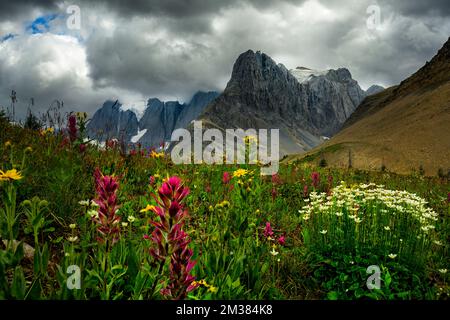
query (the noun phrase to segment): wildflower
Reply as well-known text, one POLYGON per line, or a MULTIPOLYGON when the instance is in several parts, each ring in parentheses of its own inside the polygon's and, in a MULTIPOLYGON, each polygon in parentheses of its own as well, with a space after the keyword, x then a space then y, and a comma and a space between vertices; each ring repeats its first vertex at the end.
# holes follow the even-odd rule
POLYGON ((311 174, 312 184, 314 188, 317 188, 319 186, 320 180, 320 176, 318 172, 314 172, 311 174))
POLYGON ((70 257, 70 253, 66 252, 65 255, 65 257, 70 257))
POLYGON ((254 142, 257 143, 258 141, 257 137, 255 136, 245 136, 244 138, 244 142, 247 144, 252 143, 250 142, 254 142))
POLYGON ((233 177, 242 177, 248 174, 249 172, 248 170, 244 169, 239 169, 233 172, 233 177))
POLYGON ((17 169, 12 169, 5 172, 1 170, 0 171, 0 181, 7 180, 11 180, 9 181, 16 180, 20 180, 24 177, 21 174, 21 172, 16 170, 17 169))
POLYGON ((4 145, 5 147, 6 148, 11 147, 12 144, 11 141, 7 140, 9 141, 6 141, 4 145))
POLYGON ((129 223, 125 222, 120 223, 122 224, 122 227, 126 227, 129 225, 127 224, 129 223))
POLYGON ((151 223, 156 227, 152 233, 151 238, 155 246, 150 249, 150 253, 160 264, 161 271, 168 256, 170 257, 169 273, 170 272, 168 285, 161 290, 161 294, 171 297, 176 300, 184 299, 189 292, 196 288, 199 284, 193 283, 196 278, 190 274, 197 261, 192 261, 193 250, 188 248, 190 240, 186 232, 182 229, 187 212, 184 208, 183 202, 185 197, 189 194, 189 189, 183 185, 179 177, 174 176, 166 180, 158 190, 159 199, 155 199, 159 206, 154 209, 160 219, 151 223))
POLYGON ((77 236, 70 236, 72 237, 68 237, 68 241, 71 242, 75 242, 79 239, 78 238, 77 236))
POLYGON ((77 203, 82 206, 86 206, 86 207, 90 205, 90 200, 81 200, 77 203))
POLYGON ((148 212, 149 211, 155 211, 155 206, 148 204, 146 207, 140 210, 140 213, 148 212))
POLYGON ((389 226, 385 226, 384 228, 387 232, 388 230, 389 232, 390 228, 389 226))
POLYGON ((129 216, 128 216, 127 220, 131 223, 132 223, 137 219, 133 216, 131 215, 129 216))
POLYGON ((282 181, 279 175, 277 174, 273 174, 271 179, 273 184, 277 185, 282 184, 282 181))
POLYGON ((209 292, 214 293, 218 292, 218 288, 213 286, 210 286, 208 289, 209 292))
POLYGON ((117 178, 113 176, 104 176, 97 167, 94 174, 95 178, 95 187, 97 194, 95 201, 99 206, 98 211, 98 216, 93 218, 98 227, 97 228, 98 232, 109 240, 110 238, 114 244, 118 240, 119 228, 117 225, 120 222, 121 218, 116 214, 119 207, 117 203, 117 193, 119 186, 117 178))
POLYGON ((363 222, 361 221, 363 220, 358 217, 354 219, 355 223, 359 224, 359 223, 363 222))
POLYGON ((69 225, 70 229, 75 229, 76 228, 76 224, 71 224, 69 225))
POLYGON ((276 198, 278 194, 276 188, 272 188, 271 194, 272 198, 272 200, 273 202, 276 198))
POLYGON ((327 233, 327 230, 321 230, 320 233, 324 235, 327 233))
POLYGON ((144 234, 146 235, 143 235, 143 239, 146 240, 150 240, 151 239, 149 235, 148 234, 144 234))
POLYGON ((76 112, 76 117, 79 121, 83 121, 86 120, 87 116, 87 113, 85 112, 76 112))
POLYGON ((273 236, 274 233, 271 227, 271 226, 270 222, 266 222, 266 226, 264 230, 264 236, 266 237, 273 236))
POLYGON ((308 186, 306 185, 304 185, 303 191, 303 195, 305 198, 308 197, 308 186))
POLYGON ((441 241, 435 240, 436 241, 432 241, 437 245, 442 246, 443 245, 441 241))
POLYGON ((231 178, 230 174, 228 172, 224 172, 223 175, 222 180, 223 184, 228 184, 230 182, 231 178))
POLYGON ((153 150, 152 150, 150 154, 151 159, 152 158, 156 158, 156 159, 164 157, 164 153, 162 152, 158 153, 153 150))
POLYGON ((81 144, 80 143, 79 148, 80 153, 84 153, 85 152, 87 147, 86 148, 86 144, 81 144))
POLYGON ((275 248, 272 248, 272 251, 270 251, 270 254, 274 256, 278 255, 280 253, 276 251, 275 248))
POLYGON ((68 129, 70 141, 73 142, 77 139, 77 120, 75 115, 70 115, 68 119, 68 129))
POLYGON ((87 213, 88 216, 93 219, 98 218, 98 211, 94 210, 89 210, 87 213))
POLYGON ((31 146, 29 146, 25 149, 25 153, 31 153, 33 150, 31 146))
POLYGON ((389 258, 394 259, 397 257, 397 254, 392 254, 392 253, 388 255, 389 258))
POLYGON ((448 270, 446 269, 439 269, 438 271, 443 274, 447 273, 448 270))
POLYGON ((285 245, 285 236, 280 236, 278 239, 278 243, 283 246, 285 245))

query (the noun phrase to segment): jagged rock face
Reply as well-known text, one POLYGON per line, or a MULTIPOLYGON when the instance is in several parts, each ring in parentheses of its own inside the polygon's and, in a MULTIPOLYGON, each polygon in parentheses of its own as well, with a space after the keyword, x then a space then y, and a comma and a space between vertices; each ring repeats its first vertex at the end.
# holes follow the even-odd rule
POLYGON ((203 111, 207 105, 220 94, 217 92, 212 91, 210 92, 197 92, 193 97, 189 103, 187 107, 184 107, 179 116, 175 125, 175 128, 186 128, 192 120, 196 119, 203 111))
POLYGON ((171 135, 177 119, 185 106, 176 101, 163 102, 158 99, 149 99, 145 112, 139 123, 139 130, 148 129, 144 136, 138 141, 146 146, 157 146, 168 139, 166 138, 171 135))
POLYGON ((148 100, 147 106, 141 119, 139 120, 134 112, 129 110, 125 111, 121 110, 121 104, 108 101, 96 112, 88 125, 88 132, 91 137, 103 141, 106 139, 123 137, 126 143, 130 142, 132 137, 137 135, 138 131, 147 130, 139 140, 142 145, 146 147, 157 147, 163 142, 170 140, 173 130, 186 127, 192 120, 196 119, 206 106, 210 102, 220 94, 216 92, 197 92, 188 104, 181 104, 177 101, 164 102, 154 98, 148 100))
POLYGON ((253 128, 280 129, 280 153, 285 154, 303 152, 321 143, 321 136, 330 136, 335 134, 365 96, 364 92, 353 78, 347 69, 330 70, 319 75, 313 74, 306 80, 302 76, 302 80, 295 78, 295 73, 288 70, 281 64, 277 64, 266 54, 249 50, 239 56, 233 68, 232 76, 224 92, 209 105, 200 117, 209 126, 221 129, 236 128, 253 128))
POLYGON ((97 110, 87 126, 87 130, 89 137, 102 141, 113 138, 122 138, 126 141, 130 140, 132 136, 136 135, 138 131, 138 120, 136 116, 133 112, 128 110, 126 111, 121 110, 121 104, 118 102, 110 101, 106 101, 101 108, 97 110))

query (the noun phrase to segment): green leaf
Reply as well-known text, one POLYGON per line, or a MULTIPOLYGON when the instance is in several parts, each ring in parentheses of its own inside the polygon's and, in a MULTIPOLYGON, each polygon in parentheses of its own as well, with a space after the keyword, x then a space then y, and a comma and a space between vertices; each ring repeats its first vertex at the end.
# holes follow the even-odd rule
POLYGON ((21 300, 23 300, 25 296, 26 290, 25 279, 22 267, 18 265, 15 269, 13 280, 11 288, 11 293, 14 298, 21 300))
POLYGON ((330 300, 338 300, 339 294, 338 296, 338 292, 334 291, 330 291, 332 292, 328 292, 327 297, 330 300))

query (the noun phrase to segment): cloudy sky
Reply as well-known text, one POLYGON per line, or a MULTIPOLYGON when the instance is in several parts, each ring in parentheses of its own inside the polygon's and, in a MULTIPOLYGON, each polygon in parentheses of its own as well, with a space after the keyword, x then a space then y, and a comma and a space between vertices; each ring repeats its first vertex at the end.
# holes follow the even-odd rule
POLYGON ((261 50, 288 68, 303 66, 315 69, 347 67, 364 89, 373 84, 394 85, 415 71, 434 55, 450 35, 450 2, 446 0, 425 1, 419 0, 390 1, 386 0, 290 0, 280 1, 258 0, 149 0, 127 1, 123 0, 101 1, 38 1, 16 0, 0 2, 0 108, 10 106, 10 90, 16 90, 18 99, 18 114, 23 115, 34 97, 33 111, 44 111, 55 99, 64 100, 65 110, 84 110, 92 113, 107 99, 119 99, 128 106, 143 107, 149 97, 186 101, 198 90, 223 90, 230 76, 233 64, 239 54, 249 49, 261 50))

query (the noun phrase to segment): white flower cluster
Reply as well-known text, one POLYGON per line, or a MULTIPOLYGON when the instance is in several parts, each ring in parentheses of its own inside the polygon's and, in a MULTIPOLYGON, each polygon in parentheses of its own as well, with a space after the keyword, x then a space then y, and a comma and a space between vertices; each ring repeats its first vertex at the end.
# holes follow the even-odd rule
MULTIPOLYGON (((331 195, 324 193, 311 192, 310 197, 307 203, 299 212, 304 220, 309 220, 312 214, 333 214, 340 218, 346 211, 348 217, 356 223, 361 223, 364 219, 365 213, 379 213, 395 215, 399 213, 403 213, 410 214, 420 222, 421 228, 425 233, 434 228, 434 223, 437 219, 438 214, 431 209, 427 207, 427 202, 416 194, 405 191, 393 190, 385 189, 383 185, 377 185, 373 183, 356 185, 351 187, 346 185, 344 181, 341 184, 333 189, 331 195)), ((388 226, 384 230, 391 230, 388 226)))

